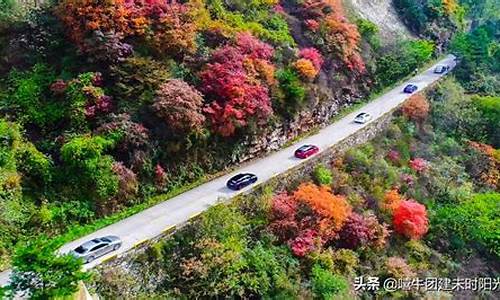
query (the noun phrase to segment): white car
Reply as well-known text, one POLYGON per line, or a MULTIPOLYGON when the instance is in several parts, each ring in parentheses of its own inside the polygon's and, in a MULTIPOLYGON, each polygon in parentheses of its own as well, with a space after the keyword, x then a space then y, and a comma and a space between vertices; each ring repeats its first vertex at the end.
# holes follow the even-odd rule
POLYGON ((360 113, 354 118, 354 122, 360 124, 364 124, 368 122, 374 118, 369 114, 367 113, 360 113))
POLYGON ((437 74, 442 74, 448 71, 449 69, 449 67, 444 65, 439 65, 434 69, 434 73, 437 74))

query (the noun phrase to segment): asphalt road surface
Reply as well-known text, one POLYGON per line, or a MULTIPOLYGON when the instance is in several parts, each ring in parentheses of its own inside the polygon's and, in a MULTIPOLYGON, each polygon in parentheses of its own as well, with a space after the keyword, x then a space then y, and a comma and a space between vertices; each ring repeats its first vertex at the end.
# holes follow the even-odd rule
MULTIPOLYGON (((256 184, 264 182, 277 175, 304 162, 294 157, 294 150, 304 144, 313 144, 318 146, 320 150, 329 148, 367 125, 361 125, 353 122, 354 117, 361 112, 370 113, 373 117, 372 122, 404 102, 411 95, 401 92, 408 83, 414 83, 419 87, 419 91, 425 88, 446 74, 434 74, 434 69, 438 64, 447 65, 452 69, 455 65, 454 56, 450 55, 434 66, 362 107, 331 125, 324 128, 316 134, 299 141, 291 146, 245 165, 231 173, 213 180, 116 223, 103 228, 95 232, 67 244, 60 249, 60 253, 66 253, 84 242, 94 238, 109 235, 119 236, 123 240, 123 245, 119 250, 97 259, 89 264, 84 265, 85 269, 92 268, 111 256, 126 252, 141 242, 155 237, 175 225, 183 223, 192 217, 202 212, 222 199, 227 199, 250 190, 251 186, 239 191, 232 191, 225 187, 228 179, 238 173, 245 172, 252 172, 260 178, 256 184)), ((0 273, 0 285, 6 285, 8 281, 10 270, 0 273)))

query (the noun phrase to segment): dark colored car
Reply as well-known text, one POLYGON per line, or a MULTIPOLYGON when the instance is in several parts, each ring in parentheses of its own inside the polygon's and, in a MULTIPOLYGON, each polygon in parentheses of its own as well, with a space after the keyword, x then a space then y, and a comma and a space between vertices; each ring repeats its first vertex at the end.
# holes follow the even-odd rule
POLYGON ((69 253, 78 258, 82 258, 85 264, 91 262, 97 258, 102 256, 121 247, 122 242, 119 237, 115 236, 104 236, 106 237, 96 238, 84 243, 76 248, 69 253))
POLYGON ((256 175, 251 173, 243 173, 236 175, 230 179, 227 183, 227 187, 232 190, 239 190, 243 188, 256 182, 258 179, 256 175))
POLYGON ((295 151, 295 157, 302 159, 305 159, 319 152, 319 148, 317 146, 313 145, 303 145, 295 151))
POLYGON ((407 85, 404 89, 404 93, 410 93, 410 94, 415 92, 416 90, 417 92, 418 87, 416 85, 411 84, 407 85))

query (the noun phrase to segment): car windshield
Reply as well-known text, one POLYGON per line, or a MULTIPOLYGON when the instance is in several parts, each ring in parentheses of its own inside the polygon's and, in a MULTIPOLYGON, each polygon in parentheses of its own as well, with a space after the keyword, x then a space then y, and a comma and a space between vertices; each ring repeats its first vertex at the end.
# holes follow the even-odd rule
POLYGON ((363 113, 361 113, 357 115, 356 118, 361 118, 365 116, 367 114, 363 113))
POLYGON ((80 246, 78 247, 74 250, 74 251, 80 254, 86 253, 85 252, 89 249, 84 248, 86 247, 80 246))
POLYGON ((110 239, 106 238, 102 238, 101 240, 105 242, 109 243, 112 241, 110 239))

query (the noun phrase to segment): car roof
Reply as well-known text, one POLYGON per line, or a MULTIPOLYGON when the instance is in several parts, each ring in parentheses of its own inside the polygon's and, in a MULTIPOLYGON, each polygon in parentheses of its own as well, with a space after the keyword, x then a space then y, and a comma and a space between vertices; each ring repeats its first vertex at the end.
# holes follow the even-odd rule
POLYGON ((304 145, 297 149, 297 150, 301 150, 301 151, 310 149, 314 147, 314 145, 306 144, 308 145, 304 145))
POLYGON ((255 176, 254 174, 248 173, 241 173, 239 174, 234 176, 229 180, 234 181, 238 181, 248 177, 255 176))
POLYGON ((363 113, 359 113, 356 117, 360 117, 363 116, 368 115, 368 113, 362 112, 363 113))

